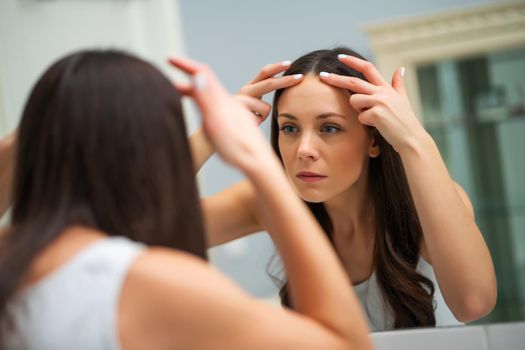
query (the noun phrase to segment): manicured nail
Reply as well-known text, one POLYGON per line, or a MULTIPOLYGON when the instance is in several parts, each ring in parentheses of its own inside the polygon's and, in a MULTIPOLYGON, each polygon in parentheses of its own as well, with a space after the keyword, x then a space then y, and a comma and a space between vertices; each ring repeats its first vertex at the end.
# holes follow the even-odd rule
POLYGON ((347 55, 345 54, 338 54, 338 59, 343 59, 347 57, 347 55))
POLYGON ((281 62, 282 66, 288 66, 292 63, 291 62, 290 60, 286 60, 281 62))
POLYGON ((294 77, 293 78, 296 80, 300 80, 303 76, 303 74, 296 74, 292 76, 294 77))
POLYGON ((207 83, 206 76, 202 73, 198 74, 193 78, 193 80, 194 86, 197 91, 201 91, 205 88, 207 83))
POLYGON ((330 73, 322 71, 321 73, 320 71, 319 75, 322 77, 326 77, 325 78, 329 76, 330 74, 330 73))
POLYGON ((401 67, 401 71, 400 74, 401 72, 401 77, 404 77, 405 73, 405 67, 403 67, 405 66, 401 67))

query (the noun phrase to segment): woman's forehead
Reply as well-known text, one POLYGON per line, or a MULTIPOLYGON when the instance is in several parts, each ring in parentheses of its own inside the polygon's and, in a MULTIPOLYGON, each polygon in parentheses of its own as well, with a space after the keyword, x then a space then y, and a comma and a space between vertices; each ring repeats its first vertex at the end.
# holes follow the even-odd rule
POLYGON ((349 96, 348 91, 328 85, 320 80, 318 76, 307 75, 302 82, 292 87, 285 89, 278 102, 278 108, 279 114, 303 115, 307 113, 317 115, 329 113, 333 113, 345 115, 353 115, 355 111, 351 107, 348 100, 349 96))

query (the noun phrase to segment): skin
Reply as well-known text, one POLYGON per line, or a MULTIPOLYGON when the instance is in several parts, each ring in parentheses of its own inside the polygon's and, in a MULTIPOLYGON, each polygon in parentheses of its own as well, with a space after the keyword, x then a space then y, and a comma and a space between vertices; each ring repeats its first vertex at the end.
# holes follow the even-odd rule
POLYGON ((278 120, 279 130, 279 146, 285 169, 289 179, 303 199, 312 202, 321 202, 342 200, 339 196, 353 198, 366 191, 368 162, 370 154, 379 155, 379 149, 373 145, 373 140, 369 131, 357 119, 357 112, 348 105, 348 94, 344 91, 325 84, 315 76, 307 75, 302 83, 285 91, 280 99, 278 120), (308 182, 297 176, 302 171, 309 171, 325 176, 323 180, 316 182, 308 182), (307 105, 303 101, 311 101, 307 105))
MULTIPOLYGON (((423 238, 419 254, 432 265, 447 305, 459 321, 468 322, 481 318, 492 310, 496 301, 496 281, 492 259, 482 235, 475 222, 473 207, 465 191, 451 179, 437 147, 414 113, 406 95, 400 68, 395 73, 391 83, 387 83, 371 63, 352 57, 340 57, 341 62, 364 74, 368 81, 329 73, 319 77, 307 76, 298 84, 285 90, 279 102, 279 124, 282 128, 279 137, 279 145, 287 175, 298 195, 307 200, 324 202, 334 225, 335 247, 353 284, 366 280, 372 272, 372 259, 374 220, 367 189, 367 165, 370 158, 380 154, 365 126, 374 126, 400 155, 423 230, 423 238), (328 177, 319 182, 307 184, 296 177, 298 171, 316 171, 328 177), (335 112, 343 117, 318 118, 323 114, 335 112), (329 124, 338 124, 342 132, 329 128, 329 124), (356 92, 350 96, 342 89, 356 92)), ((261 207, 249 183, 244 182, 203 200, 209 243, 213 246, 265 229, 259 218, 261 207)), ((198 153, 196 163, 203 163, 209 154, 198 153)), ((266 76, 274 82, 274 76, 266 76)))
POLYGON ((6 212, 10 204, 10 194, 9 192, 12 186, 14 165, 14 156, 15 150, 16 130, 0 140, 0 217, 6 212))
POLYGON ((334 224, 334 237, 339 255, 344 263, 347 272, 353 283, 359 283, 368 278, 372 272, 373 222, 370 218, 371 208, 368 193, 368 166, 370 157, 376 157, 381 153, 373 138, 369 129, 360 123, 357 118, 358 113, 348 104, 349 92, 323 83, 317 76, 307 75, 302 83, 288 89, 282 94, 278 107, 279 147, 286 172, 298 195, 304 200, 311 202, 324 202, 334 224), (296 175, 303 170, 327 176, 318 182, 307 182, 296 175))
MULTIPOLYGON (((185 92, 196 101, 203 115, 203 130, 210 143, 227 162, 244 172, 250 182, 251 189, 264 208, 260 213, 260 219, 283 255, 283 262, 292 286, 291 292, 297 307, 296 311, 285 310, 251 298, 237 286, 202 260, 180 251, 158 247, 147 247, 131 265, 125 279, 118 306, 118 335, 123 349, 216 349, 217 345, 229 349, 372 349, 368 328, 353 290, 347 288, 349 281, 321 229, 293 191, 275 155, 246 108, 229 96, 207 66, 184 59, 173 59, 172 63, 193 77, 205 81, 204 87, 185 92), (270 174, 260 174, 260 165, 268 170, 270 174), (289 217, 296 217, 300 223, 291 223, 289 217), (329 268, 333 273, 325 274, 323 268, 329 268), (347 322, 349 315, 353 320, 352 325, 347 322)), ((73 225, 66 230, 35 258, 25 276, 19 290, 30 287, 50 274, 91 244, 108 236, 103 232, 73 225)))

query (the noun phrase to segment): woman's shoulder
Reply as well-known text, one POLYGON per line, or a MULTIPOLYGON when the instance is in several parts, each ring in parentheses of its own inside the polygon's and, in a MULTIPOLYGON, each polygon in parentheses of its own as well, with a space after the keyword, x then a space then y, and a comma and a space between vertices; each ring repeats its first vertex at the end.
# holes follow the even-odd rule
POLYGON ((144 250, 131 265, 123 285, 120 301, 119 314, 119 331, 123 348, 127 345, 146 343, 148 348, 162 348, 161 344, 184 342, 183 339, 193 339, 200 336, 197 331, 204 329, 206 324, 214 322, 215 315, 225 312, 224 305, 231 305, 248 298, 241 290, 202 259, 187 253, 172 249, 157 247, 152 247, 144 250))
POLYGON ((135 286, 138 294, 149 299, 151 295, 156 295, 160 298, 155 300, 160 304, 169 304, 177 295, 186 297, 198 295, 202 296, 218 292, 223 288, 233 289, 241 291, 235 284, 223 275, 207 262, 201 258, 186 252, 169 248, 159 247, 150 247, 143 250, 130 267, 125 286, 133 290, 135 286))

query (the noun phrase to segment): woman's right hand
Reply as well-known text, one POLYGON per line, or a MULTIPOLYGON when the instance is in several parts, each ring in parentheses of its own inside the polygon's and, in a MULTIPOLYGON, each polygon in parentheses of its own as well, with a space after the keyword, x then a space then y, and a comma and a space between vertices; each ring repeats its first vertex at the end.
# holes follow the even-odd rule
POLYGON ((182 93, 193 98, 201 111, 202 119, 202 126, 206 136, 223 159, 232 165, 238 167, 245 172, 257 168, 261 161, 272 159, 272 152, 270 146, 257 126, 255 119, 251 111, 229 94, 218 80, 212 70, 205 65, 186 58, 171 58, 169 62, 191 76, 193 85, 186 85, 184 89, 179 89, 182 93))
POLYGON ((298 74, 278 77, 274 76, 289 68, 291 63, 289 60, 265 65, 250 82, 239 90, 239 91, 234 97, 246 106, 257 117, 257 121, 259 125, 267 118, 271 110, 271 105, 261 100, 263 96, 275 90, 290 87, 296 85, 302 81, 304 75, 298 74))

